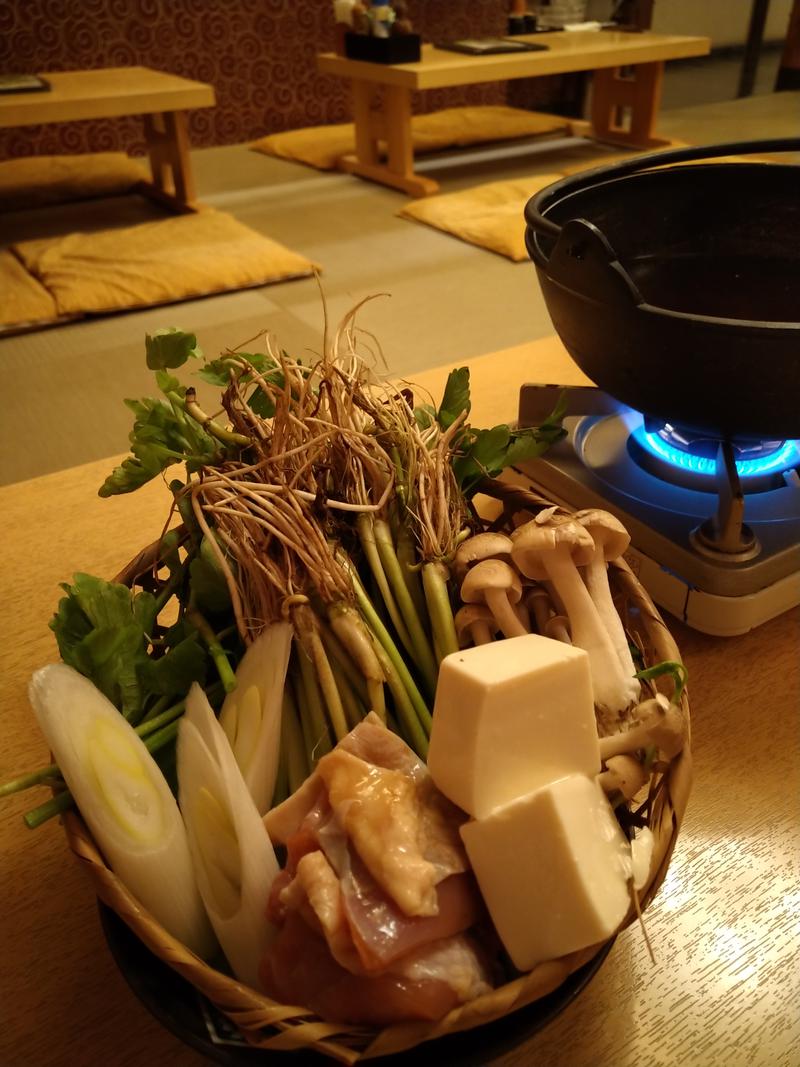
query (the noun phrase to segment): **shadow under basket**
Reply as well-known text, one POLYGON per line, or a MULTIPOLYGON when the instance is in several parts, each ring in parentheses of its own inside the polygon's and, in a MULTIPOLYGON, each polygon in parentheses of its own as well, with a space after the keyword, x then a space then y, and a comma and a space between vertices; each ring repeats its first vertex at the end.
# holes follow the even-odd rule
POLYGON ((421 58, 421 36, 417 34, 401 34, 384 38, 375 37, 370 35, 347 32, 345 36, 344 45, 345 56, 350 59, 387 64, 395 64, 419 62, 421 58))
MULTIPOLYGON (((480 997, 457 1008, 438 1021, 410 1022, 375 1030, 363 1026, 325 1021, 301 1006, 280 1004, 206 964, 166 932, 138 902, 108 867, 79 815, 70 811, 63 819, 69 846, 85 866, 100 900, 116 913, 150 951, 189 982, 235 1023, 252 1047, 274 1051, 313 1050, 344 1064, 405 1051, 426 1042, 501 1020, 557 990, 572 975, 590 963, 605 946, 595 945, 545 963, 480 997)), ((655 896, 666 874, 690 792, 692 774, 688 697, 685 688, 680 699, 687 735, 683 750, 667 764, 655 763, 649 784, 638 794, 634 806, 647 809, 647 822, 656 840, 647 881, 638 896, 643 910, 655 896)), ((666 660, 680 661, 680 653, 659 611, 624 560, 609 564, 609 576, 614 598, 630 639, 638 646, 646 667, 666 660)), ((491 527, 510 530, 552 503, 528 491, 494 481, 486 489, 486 494, 502 501, 501 513, 491 527)), ((142 574, 141 555, 115 579, 132 585, 132 575, 142 574)), ((633 902, 619 930, 637 921, 633 902)), ((653 682, 671 696, 671 682, 666 678, 653 682)))

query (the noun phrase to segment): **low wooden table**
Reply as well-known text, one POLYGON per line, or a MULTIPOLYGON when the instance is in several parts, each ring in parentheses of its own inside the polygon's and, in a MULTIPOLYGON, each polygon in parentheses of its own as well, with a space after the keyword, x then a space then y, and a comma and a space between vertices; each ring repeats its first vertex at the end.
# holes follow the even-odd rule
MULTIPOLYGON (((739 638, 712 638, 666 618, 689 668, 695 784, 668 876, 645 917, 656 960, 652 965, 636 925, 623 932, 590 986, 541 1032, 508 1051, 481 1061, 490 1067, 664 1067, 796 1067, 800 1037, 797 902, 800 674, 798 613, 792 611, 739 638)), ((0 801, 0 942, 2 946, 0 1064, 46 1067, 199 1067, 208 1060, 160 1027, 128 988, 104 941, 89 879, 70 853, 56 821, 28 832, 20 816, 44 798, 40 790, 0 801)), ((58 585, 79 570, 110 576, 161 530, 171 497, 158 479, 132 496, 98 500, 97 488, 118 460, 110 458, 0 489, 0 512, 4 518, 3 605, 0 624, 0 780, 49 760, 25 693, 31 672, 58 656, 47 624, 60 596, 58 585)), ((515 419, 520 385, 527 380, 585 384, 587 380, 555 338, 548 338, 464 362, 471 370, 474 426, 515 419)), ((421 389, 440 397, 449 366, 410 376, 421 389)))
POLYGON ((318 70, 351 80, 356 140, 356 155, 344 157, 340 165, 347 171, 419 197, 438 192, 438 182, 415 173, 411 125, 411 91, 594 70, 590 123, 573 123, 573 131, 606 142, 640 148, 656 147, 669 143, 656 137, 655 130, 665 60, 707 55, 710 49, 709 38, 609 31, 561 32, 517 38, 547 45, 547 51, 481 56, 464 55, 424 45, 421 62, 398 65, 387 65, 358 61, 330 53, 318 56, 318 70), (387 146, 387 159, 382 162, 378 145, 382 140, 387 146))
POLYGON ((152 175, 152 183, 144 183, 141 190, 181 211, 191 210, 196 195, 190 164, 186 109, 209 107, 215 104, 215 89, 211 85, 143 67, 123 67, 95 70, 42 73, 51 86, 49 91, 2 95, 0 99, 0 128, 88 119, 142 115, 152 175))

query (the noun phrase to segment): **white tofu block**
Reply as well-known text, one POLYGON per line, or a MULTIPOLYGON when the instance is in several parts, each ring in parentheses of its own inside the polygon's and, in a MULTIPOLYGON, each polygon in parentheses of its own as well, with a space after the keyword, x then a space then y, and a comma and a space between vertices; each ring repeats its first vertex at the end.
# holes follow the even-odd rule
POLYGON ((460 832, 484 899, 499 936, 518 970, 527 972, 539 963, 604 941, 615 933, 629 908, 630 896, 627 883, 632 871, 629 846, 598 783, 578 774, 558 781, 491 813, 487 818, 464 823, 460 832))
POLYGON ((600 772, 600 760, 588 655, 585 651, 539 635, 528 635, 470 648, 447 656, 440 665, 427 767, 438 789, 457 805, 476 818, 483 818, 496 808, 566 775, 576 773, 593 776, 600 772))

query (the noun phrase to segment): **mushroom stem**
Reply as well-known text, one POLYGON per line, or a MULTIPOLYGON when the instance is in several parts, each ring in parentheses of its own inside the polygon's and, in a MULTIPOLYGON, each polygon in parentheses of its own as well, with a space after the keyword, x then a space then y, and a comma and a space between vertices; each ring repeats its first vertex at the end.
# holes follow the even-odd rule
POLYGON ((680 709, 675 705, 670 703, 662 694, 641 704, 636 710, 639 724, 627 731, 599 739, 600 759, 605 762, 612 757, 654 745, 669 759, 677 755, 683 747, 685 732, 684 720, 680 709))
POLYGON ((629 681, 629 702, 637 701, 641 693, 640 683, 633 677, 636 671, 625 631, 611 594, 607 566, 602 549, 596 548, 592 559, 585 568, 586 587, 607 630, 621 666, 624 675, 629 681))
POLYGON ((649 776, 647 771, 639 761, 629 754, 621 754, 607 759, 606 768, 596 779, 607 794, 619 793, 624 801, 630 801, 648 780, 649 776))
POLYGON ((537 629, 540 634, 545 634, 545 629, 551 616, 550 605, 550 598, 546 590, 541 586, 537 586, 532 589, 527 598, 527 602, 533 613, 536 623, 537 629))
POLYGON ((544 635, 551 638, 571 645, 572 643, 568 627, 568 619, 562 615, 557 615, 551 617, 544 626, 544 635))
POLYGON ((470 629, 474 645, 490 644, 493 641, 488 623, 477 620, 472 625, 470 629))
POLYGON ((495 619, 499 628, 507 638, 527 635, 528 633, 520 621, 510 603, 506 591, 501 589, 487 589, 484 594, 486 603, 495 619))
POLYGON ((630 703, 629 689, 610 637, 572 559, 567 544, 542 554, 541 562, 564 604, 569 621, 573 644, 584 649, 589 655, 594 699, 595 703, 603 706, 612 712, 622 712, 630 703))

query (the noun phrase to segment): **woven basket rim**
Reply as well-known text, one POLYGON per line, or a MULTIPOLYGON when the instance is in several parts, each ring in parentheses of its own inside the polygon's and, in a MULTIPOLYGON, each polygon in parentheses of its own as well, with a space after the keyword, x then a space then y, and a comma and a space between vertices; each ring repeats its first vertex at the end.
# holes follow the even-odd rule
MULTIPOLYGON (((240 1029, 250 1044, 266 1050, 283 1051, 311 1048, 345 1064, 408 1050, 421 1043, 496 1021, 554 991, 573 973, 595 957, 602 943, 545 963, 482 996, 456 1008, 439 1021, 401 1023, 377 1030, 345 1023, 326 1022, 304 1006, 280 1004, 209 966, 164 930, 138 902, 106 864, 85 823, 77 812, 67 812, 62 818, 69 847, 86 868, 99 898, 112 909, 153 953, 198 989, 240 1029)), ((688 690, 684 689, 680 702, 688 731, 685 746, 662 775, 650 819, 655 843, 649 878, 638 897, 644 911, 664 881, 688 800, 692 776, 688 690)), ((677 645, 653 601, 625 561, 621 559, 609 564, 609 576, 627 609, 638 617, 637 635, 653 650, 652 663, 681 659, 677 645)), ((114 580, 130 584, 151 562, 157 542, 140 551, 114 580)), ((633 904, 614 937, 638 918, 633 904)), ((551 502, 529 494, 536 507, 552 506, 551 502)))

